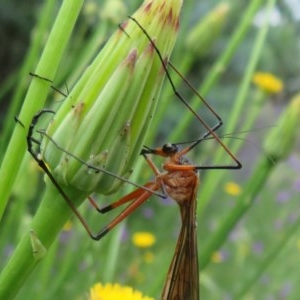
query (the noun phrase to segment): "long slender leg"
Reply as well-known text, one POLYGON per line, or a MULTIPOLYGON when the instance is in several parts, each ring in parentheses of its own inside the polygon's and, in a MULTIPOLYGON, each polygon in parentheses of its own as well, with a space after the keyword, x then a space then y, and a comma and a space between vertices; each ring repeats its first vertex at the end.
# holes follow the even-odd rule
POLYGON ((98 240, 102 238, 104 236, 113 228, 121 222, 135 210, 147 200, 152 194, 151 192, 140 190, 140 194, 139 197, 132 201, 132 203, 125 208, 121 213, 106 226, 98 233, 96 235, 92 236, 93 239, 98 240))
POLYGON ((192 143, 182 154, 183 155, 188 152, 193 148, 197 146, 198 144, 209 136, 212 135, 220 145, 232 159, 235 163, 235 165, 222 165, 212 168, 208 166, 202 166, 202 169, 240 169, 242 166, 239 161, 228 148, 221 140, 215 132, 219 128, 221 127, 223 123, 221 118, 211 106, 207 102, 197 91, 180 73, 174 65, 169 62, 165 62, 160 51, 156 46, 147 32, 134 17, 128 17, 133 21, 137 24, 137 25, 143 32, 148 39, 152 44, 162 64, 172 88, 174 93, 191 112, 203 126, 207 131, 197 140, 192 143), (185 99, 177 90, 169 72, 167 68, 168 63, 173 69, 185 82, 191 89, 202 101, 205 105, 217 119, 218 123, 211 128, 192 108, 185 99))
POLYGON ((84 160, 76 156, 70 152, 63 148, 54 141, 52 137, 51 137, 43 130, 38 130, 37 132, 46 137, 54 144, 56 148, 64 152, 64 153, 80 162, 88 168, 88 169, 93 170, 97 173, 100 172, 118 179, 126 183, 128 183, 136 187, 140 188, 144 188, 144 189, 154 193, 156 195, 163 198, 167 197, 164 194, 149 190, 146 186, 143 186, 133 182, 123 177, 117 175, 103 168, 98 167, 100 166, 95 166, 88 163, 84 160))
MULTIPOLYGON (((91 197, 89 195, 88 199, 92 206, 99 212, 103 214, 108 212, 126 203, 131 201, 136 198, 141 194, 141 191, 151 191, 151 187, 152 189, 155 184, 156 183, 150 182, 142 186, 145 188, 141 188, 137 189, 123 197, 117 201, 112 203, 108 205, 103 207, 99 207, 95 200, 91 197)), ((153 189, 153 193, 155 192, 153 189)))
MULTIPOLYGON (((118 224, 153 194, 157 191, 159 187, 156 183, 152 182, 147 183, 143 186, 139 186, 139 188, 131 193, 125 196, 119 200, 114 203, 100 209, 90 197, 90 201, 95 208, 100 212, 103 213, 107 212, 128 202, 133 202, 125 208, 112 222, 103 228, 100 232, 95 235, 92 232, 90 228, 85 220, 79 212, 69 197, 64 191, 58 183, 54 177, 44 161, 41 157, 39 150, 35 151, 33 145, 36 144, 40 147, 40 141, 39 141, 33 137, 34 129, 39 119, 42 115, 46 113, 50 113, 54 114, 54 111, 46 109, 38 112, 33 118, 28 130, 27 138, 27 142, 28 150, 38 164, 48 176, 53 184, 57 189, 82 224, 89 235, 92 239, 97 240, 101 239, 105 234, 118 224)), ((74 155, 71 156, 76 158, 74 155)), ((70 153, 67 154, 71 155, 70 153)))

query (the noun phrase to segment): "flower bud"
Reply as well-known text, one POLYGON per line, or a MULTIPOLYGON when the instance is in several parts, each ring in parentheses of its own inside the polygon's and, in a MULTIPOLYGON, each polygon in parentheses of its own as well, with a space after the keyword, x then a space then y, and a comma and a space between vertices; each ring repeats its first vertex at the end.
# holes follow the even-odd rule
MULTIPOLYGON (((73 156, 92 165, 106 170, 122 177, 129 177, 133 164, 139 154, 145 136, 155 109, 165 73, 162 64, 153 46, 144 33, 133 20, 129 19, 118 29, 85 72, 70 93, 58 111, 47 129, 48 137, 44 136, 42 147, 42 155, 59 184, 82 191, 87 194, 94 192, 105 194, 113 193, 118 187, 121 181, 103 173, 93 171, 73 156), (72 153, 71 157, 67 152, 72 153)), ((133 16, 146 31, 160 51, 163 58, 166 62, 170 55, 176 39, 178 28, 178 19, 182 0, 146 0, 133 16)))
POLYGON ((289 154, 293 147, 295 143, 300 123, 300 96, 299 94, 294 97, 284 113, 283 114, 280 119, 279 122, 268 137, 265 143, 264 147, 266 154, 272 158, 275 162, 285 158, 289 154))
POLYGON ((126 7, 123 1, 121 0, 106 0, 103 6, 103 10, 101 10, 100 14, 103 20, 109 20, 114 24, 118 24, 120 21, 121 23, 121 17, 126 17, 127 13, 126 7))
POLYGON ((216 40, 219 36, 221 31, 224 24, 227 19, 230 7, 227 3, 222 3, 218 6, 196 25, 188 35, 186 41, 186 46, 187 50, 197 57, 201 57, 210 51, 212 45, 216 40))

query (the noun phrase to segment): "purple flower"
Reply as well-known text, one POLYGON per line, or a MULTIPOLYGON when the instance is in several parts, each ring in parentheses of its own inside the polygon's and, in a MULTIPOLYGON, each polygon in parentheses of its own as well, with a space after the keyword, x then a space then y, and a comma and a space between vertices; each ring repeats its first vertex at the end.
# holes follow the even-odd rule
POLYGON ((253 250, 256 254, 260 254, 262 253, 264 249, 264 245, 260 242, 255 242, 253 245, 252 250, 253 248, 253 250))
POLYGON ((294 188, 298 193, 300 190, 300 179, 296 179, 294 183, 294 188))
POLYGON ((149 219, 153 218, 154 214, 154 212, 152 208, 148 207, 143 207, 143 209, 142 213, 145 218, 149 219))
POLYGON ((290 198, 290 194, 286 191, 282 191, 278 193, 277 198, 277 202, 279 203, 283 203, 287 202, 290 198))
POLYGON ((284 283, 279 292, 280 297, 284 297, 281 299, 286 299, 287 296, 291 294, 292 290, 292 284, 289 282, 285 282, 287 283, 284 283))

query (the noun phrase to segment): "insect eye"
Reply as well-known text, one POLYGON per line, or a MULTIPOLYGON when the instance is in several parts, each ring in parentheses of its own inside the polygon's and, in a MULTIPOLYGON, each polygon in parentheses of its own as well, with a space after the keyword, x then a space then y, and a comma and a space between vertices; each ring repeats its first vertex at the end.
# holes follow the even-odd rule
POLYGON ((178 148, 177 145, 169 143, 167 144, 165 144, 162 149, 165 154, 173 154, 177 152, 178 152, 178 148))

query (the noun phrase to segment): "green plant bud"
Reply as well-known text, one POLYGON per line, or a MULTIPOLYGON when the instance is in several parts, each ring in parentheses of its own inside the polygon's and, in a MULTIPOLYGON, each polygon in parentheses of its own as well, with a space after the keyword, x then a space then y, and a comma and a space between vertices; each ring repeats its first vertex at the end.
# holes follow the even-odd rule
POLYGON ((100 14, 103 20, 110 20, 113 24, 117 24, 121 22, 123 20, 120 18, 125 18, 127 14, 126 6, 125 5, 123 1, 119 0, 106 0, 102 11, 101 9, 100 14))
MULTIPOLYGON (((118 187, 121 181, 105 174, 93 171, 79 161, 62 151, 59 147, 94 166, 107 170, 119 176, 126 177, 130 175, 133 165, 139 153, 155 109, 165 73, 162 64, 153 46, 135 22, 129 19, 111 38, 74 87, 54 117, 47 129, 47 134, 52 140, 45 136, 42 145, 42 155, 56 179, 62 185, 82 191, 88 194, 95 192, 106 194, 114 192, 118 187)), ((161 52, 163 59, 167 61, 171 53, 176 39, 178 28, 178 19, 182 0, 147 0, 132 17, 136 19, 147 32, 161 52)))
POLYGON ((290 104, 284 113, 281 117, 277 126, 273 130, 267 139, 265 143, 264 147, 266 154, 272 158, 275 162, 287 157, 292 149, 296 140, 298 130, 300 123, 300 94, 297 94, 292 100, 290 104))
POLYGON ((228 4, 223 3, 218 6, 194 27, 187 37, 185 45, 190 52, 197 57, 200 57, 207 53, 210 49, 212 44, 220 34, 223 25, 226 20, 228 13, 230 8, 228 4))

